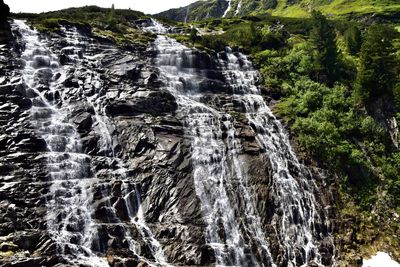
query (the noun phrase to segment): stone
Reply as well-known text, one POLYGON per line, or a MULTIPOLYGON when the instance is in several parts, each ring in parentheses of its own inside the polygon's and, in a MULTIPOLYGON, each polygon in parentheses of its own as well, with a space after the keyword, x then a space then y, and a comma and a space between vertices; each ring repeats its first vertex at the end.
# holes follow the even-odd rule
POLYGON ((49 84, 53 76, 53 74, 52 70, 48 68, 43 68, 45 69, 38 69, 35 73, 34 75, 34 79, 37 84, 42 84, 46 86, 49 84))
POLYGON ((7 85, 0 85, 0 95, 7 95, 11 94, 13 90, 13 86, 9 84, 5 84, 7 85))
POLYGON ((107 113, 111 116, 133 116, 145 113, 156 115, 173 112, 177 109, 177 105, 173 96, 169 93, 156 91, 152 92, 144 92, 136 93, 134 98, 129 101, 123 101, 110 104, 106 108, 107 113))
POLYGON ((73 77, 71 77, 67 78, 64 82, 64 84, 66 87, 79 88, 79 84, 78 80, 73 77))
POLYGON ((91 114, 87 112, 83 112, 78 115, 73 119, 74 123, 78 125, 78 131, 83 132, 91 131, 90 130, 93 122, 91 114))
POLYGON ((5 243, 0 243, 0 251, 6 252, 8 251, 12 251, 14 252, 18 250, 19 248, 18 246, 13 243, 9 242, 3 242, 5 243))
POLYGON ((33 67, 37 69, 39 68, 50 67, 50 58, 47 56, 37 55, 34 57, 33 66, 33 67))

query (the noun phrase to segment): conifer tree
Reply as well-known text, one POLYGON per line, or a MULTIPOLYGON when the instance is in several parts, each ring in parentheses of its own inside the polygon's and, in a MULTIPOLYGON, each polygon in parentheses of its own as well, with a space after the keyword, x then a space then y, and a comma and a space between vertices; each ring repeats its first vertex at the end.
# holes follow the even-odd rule
POLYGON ((350 53, 350 54, 354 55, 358 53, 360 50, 362 43, 362 38, 360 29, 356 26, 354 25, 350 27, 344 32, 344 38, 350 53))
POLYGON ((371 25, 368 30, 361 48, 360 55, 360 68, 357 77, 355 89, 356 95, 363 103, 370 101, 373 97, 378 97, 384 94, 391 93, 394 88, 398 72, 395 51, 392 42, 396 34, 394 30, 383 25, 371 25))
POLYGON ((310 40, 313 47, 316 51, 315 62, 315 79, 319 82, 323 82, 331 86, 337 80, 338 72, 338 54, 335 37, 336 37, 334 29, 330 22, 327 19, 320 11, 312 11, 313 24, 313 28, 310 34, 310 40))

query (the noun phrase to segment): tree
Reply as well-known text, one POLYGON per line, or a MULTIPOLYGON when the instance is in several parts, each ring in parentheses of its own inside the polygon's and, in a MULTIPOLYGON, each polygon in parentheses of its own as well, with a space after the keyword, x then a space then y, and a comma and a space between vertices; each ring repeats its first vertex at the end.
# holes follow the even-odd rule
POLYGON ((391 93, 396 82, 397 70, 397 65, 395 51, 392 42, 397 33, 393 29, 383 25, 371 25, 368 30, 360 52, 360 68, 356 79, 355 92, 358 99, 365 103, 371 100, 372 98, 381 96, 384 94, 391 93))
POLYGON ((108 13, 106 19, 106 23, 107 23, 109 28, 114 29, 115 29, 116 24, 117 24, 116 18, 115 7, 113 3, 111 7, 111 8, 108 13))
POLYGON ((354 55, 358 53, 360 50, 362 43, 362 38, 360 29, 356 26, 354 25, 350 27, 344 32, 344 38, 350 53, 350 54, 354 55))
POLYGON ((316 51, 315 62, 315 78, 318 82, 322 82, 326 83, 330 86, 332 86, 338 75, 338 52, 335 39, 336 35, 333 27, 324 15, 319 11, 312 11, 313 27, 310 34, 310 40, 313 47, 316 51))
POLYGON ((198 30, 194 27, 192 27, 190 31, 190 41, 191 39, 192 43, 195 43, 199 38, 198 34, 198 30))

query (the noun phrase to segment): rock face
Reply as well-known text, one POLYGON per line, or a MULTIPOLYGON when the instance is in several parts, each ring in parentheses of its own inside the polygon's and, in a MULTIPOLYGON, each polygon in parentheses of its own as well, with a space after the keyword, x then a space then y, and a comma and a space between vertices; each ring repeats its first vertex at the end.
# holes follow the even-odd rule
POLYGON ((5 4, 3 0, 1 0, 0 3, 0 12, 1 20, 5 20, 10 14, 10 10, 8 6, 8 5, 5 4))
POLYGON ((13 48, 0 50, 0 155, 0 266, 161 266, 169 264, 179 266, 212 266, 218 264, 249 266, 319 266, 333 266, 335 251, 330 234, 333 230, 329 221, 330 213, 323 207, 331 200, 320 193, 328 190, 325 176, 315 176, 296 159, 283 129, 257 92, 257 74, 244 56, 231 51, 213 56, 186 48, 166 37, 159 37, 147 51, 123 50, 84 34, 74 27, 65 27, 60 35, 41 36, 19 21, 13 24, 16 39, 13 48))
POLYGON ((4 0, 0 0, 0 45, 6 43, 10 40, 11 36, 11 31, 10 26, 7 22, 7 18, 10 14, 10 10, 8 6, 2 1, 4 0))

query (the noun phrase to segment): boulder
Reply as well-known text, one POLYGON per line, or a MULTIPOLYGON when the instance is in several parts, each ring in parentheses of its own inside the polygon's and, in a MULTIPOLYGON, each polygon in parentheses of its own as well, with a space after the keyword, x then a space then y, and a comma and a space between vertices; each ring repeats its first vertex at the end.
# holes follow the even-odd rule
POLYGON ((83 112, 83 113, 78 114, 73 120, 76 125, 77 123, 78 128, 77 128, 79 132, 88 132, 92 129, 91 128, 93 122, 91 114, 87 112, 83 112))
POLYGON ((128 101, 121 101, 110 104, 106 108, 107 113, 111 116, 133 116, 145 113, 145 114, 160 115, 165 113, 169 113, 174 112, 177 108, 177 104, 173 95, 168 92, 158 91, 140 91, 133 95, 134 98, 128 101))

